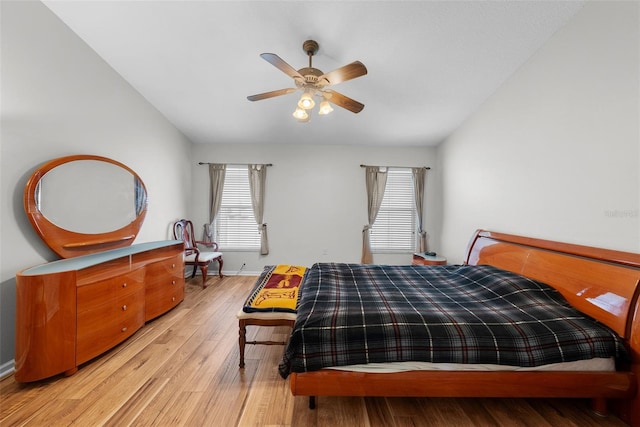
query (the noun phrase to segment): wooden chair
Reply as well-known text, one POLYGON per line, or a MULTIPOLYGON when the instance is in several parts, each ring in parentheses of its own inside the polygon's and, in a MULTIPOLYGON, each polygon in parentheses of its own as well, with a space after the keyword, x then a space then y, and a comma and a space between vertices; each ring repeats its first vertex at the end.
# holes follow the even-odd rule
POLYGON ((173 226, 173 232, 175 240, 183 240, 185 252, 185 265, 193 265, 193 270, 191 278, 195 277, 198 266, 202 273, 203 280, 202 283, 204 289, 206 287, 207 275, 209 265, 212 261, 217 260, 219 265, 219 269, 218 273, 220 278, 223 277, 222 272, 223 262, 222 253, 218 251, 218 245, 214 242, 204 242, 196 240, 194 234, 194 227, 190 220, 182 219, 175 222, 173 226), (213 250, 207 251, 201 251, 198 246, 199 244, 213 250))

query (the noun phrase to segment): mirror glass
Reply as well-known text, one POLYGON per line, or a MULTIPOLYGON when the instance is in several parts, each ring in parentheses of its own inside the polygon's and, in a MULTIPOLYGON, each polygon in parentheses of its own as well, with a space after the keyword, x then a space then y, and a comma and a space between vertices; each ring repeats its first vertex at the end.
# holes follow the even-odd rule
POLYGON ((95 155, 73 155, 51 160, 35 170, 25 186, 24 199, 25 212, 35 231, 51 249, 64 259, 128 246, 133 243, 143 223, 147 208, 147 195, 145 187, 139 176, 127 166, 115 160, 95 155))
POLYGON ((49 221, 61 228, 79 233, 95 234, 108 232, 121 228, 134 221, 141 212, 146 200, 146 193, 139 179, 128 171, 114 164, 96 160, 75 160, 55 167, 42 176, 36 187, 34 196, 37 208, 49 221))

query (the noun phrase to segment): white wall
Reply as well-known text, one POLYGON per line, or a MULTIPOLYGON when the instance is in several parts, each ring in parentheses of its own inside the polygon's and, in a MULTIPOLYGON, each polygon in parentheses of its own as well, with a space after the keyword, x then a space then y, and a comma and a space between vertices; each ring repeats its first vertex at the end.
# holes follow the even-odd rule
MULTIPOLYGON (((260 272, 264 265, 283 263, 311 266, 314 262, 360 262, 362 243, 362 228, 367 223, 366 194, 364 171, 359 164, 403 166, 435 166, 435 148, 415 147, 394 148, 330 145, 318 146, 291 143, 287 144, 232 144, 194 145, 192 161, 194 165, 192 180, 194 189, 191 216, 198 233, 202 232, 202 225, 208 221, 209 185, 207 166, 198 166, 197 162, 240 163, 273 163, 267 173, 267 189, 264 218, 268 226, 270 252, 269 256, 260 256, 254 252, 224 252, 225 270, 230 273, 237 272, 244 261, 246 272, 260 272)), ((426 212, 424 227, 431 235, 429 241, 433 250, 438 250, 439 242, 438 230, 440 201, 438 170, 434 169, 428 172, 426 184, 426 212)), ((374 261, 380 263, 411 263, 410 255, 374 254, 374 261)))
POLYGON ((186 214, 190 200, 191 166, 189 160, 190 142, 133 89, 124 80, 39 2, 21 2, 1 1, 1 82, 2 88, 0 150, 0 239, 0 373, 12 367, 14 346, 15 292, 15 274, 19 270, 55 259, 55 255, 41 241, 32 229, 23 211, 23 190, 29 176, 37 166, 51 159, 72 154, 94 154, 112 158, 129 166, 141 176, 149 192, 149 212, 136 242, 162 240, 167 237, 168 226, 172 219, 186 214))
POLYGON ((640 253, 640 171, 639 2, 588 2, 582 11, 553 37, 456 132, 439 147, 439 167, 443 174, 443 251, 450 261, 461 261, 468 240, 474 229, 480 228, 640 253))

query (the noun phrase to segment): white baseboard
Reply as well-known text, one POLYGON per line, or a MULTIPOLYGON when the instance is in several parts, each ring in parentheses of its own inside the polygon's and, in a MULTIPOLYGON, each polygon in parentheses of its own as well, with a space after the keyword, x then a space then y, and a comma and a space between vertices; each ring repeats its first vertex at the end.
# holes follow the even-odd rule
POLYGON ((15 370, 14 364, 15 365, 14 359, 10 361, 5 363, 1 365, 0 366, 0 379, 2 379, 8 376, 13 374, 15 370))
POLYGON ((240 276, 259 276, 261 273, 261 271, 244 271, 245 270, 233 275, 240 276))
MULTIPOLYGON (((249 271, 241 270, 240 272, 236 271, 226 271, 222 271, 223 276, 259 276, 263 271, 249 271)), ((189 273, 185 272, 185 279, 191 278, 191 271, 187 272, 189 273)), ((209 272, 208 277, 217 276, 217 271, 213 272, 209 272)), ((201 271, 197 269, 196 276, 202 276, 201 271)))

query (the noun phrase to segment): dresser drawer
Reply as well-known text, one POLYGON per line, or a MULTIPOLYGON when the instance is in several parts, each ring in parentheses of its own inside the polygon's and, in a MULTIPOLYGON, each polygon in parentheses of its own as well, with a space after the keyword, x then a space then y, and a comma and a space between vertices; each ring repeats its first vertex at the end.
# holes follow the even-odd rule
POLYGON ((184 298, 184 267, 182 255, 160 262, 154 263, 148 266, 145 280, 146 284, 145 297, 146 302, 145 311, 145 320, 150 320, 166 312, 180 303, 184 298))
POLYGON ((77 337, 76 362, 79 364, 87 361, 111 348, 130 336, 144 324, 144 270, 140 269, 119 276, 78 287, 77 296, 77 337))
POLYGON ((147 288, 153 288, 157 284, 161 285, 166 284, 169 277, 178 279, 180 278, 184 279, 184 261, 183 256, 182 254, 169 258, 165 260, 149 264, 146 268, 146 273, 145 280, 147 288))
POLYGON ((141 290, 144 290, 144 269, 138 269, 138 270, 112 278, 81 286, 77 288, 77 312, 91 311, 103 304, 131 294, 139 294, 141 290))
POLYGON ((144 323, 144 289, 140 288, 137 293, 130 293, 111 301, 101 304, 90 311, 78 312, 77 329, 77 364, 83 363, 104 352, 126 339, 139 329, 144 323))

